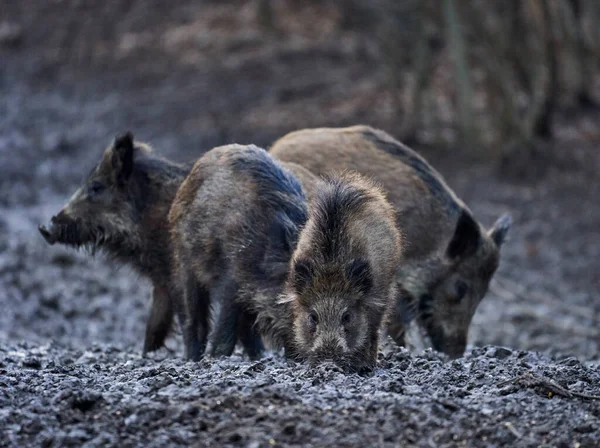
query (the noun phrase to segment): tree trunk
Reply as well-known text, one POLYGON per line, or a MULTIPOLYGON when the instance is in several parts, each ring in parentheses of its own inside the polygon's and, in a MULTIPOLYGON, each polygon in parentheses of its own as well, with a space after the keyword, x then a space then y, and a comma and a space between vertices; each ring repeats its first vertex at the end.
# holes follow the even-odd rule
POLYGON ((552 137, 552 125, 554 113, 556 108, 557 96, 559 92, 558 77, 558 59, 552 14, 550 10, 549 0, 543 0, 541 4, 543 16, 544 30, 544 56, 548 73, 548 82, 540 112, 535 122, 533 130, 535 135, 547 139, 552 137))
MULTIPOLYGON (((578 106, 585 108, 593 108, 598 107, 589 90, 593 82, 594 68, 594 62, 593 55, 591 50, 586 42, 584 30, 584 6, 582 0, 569 0, 568 4, 571 8, 575 23, 574 29, 575 37, 576 59, 579 66, 579 79, 576 93, 575 93, 578 106)), ((593 19, 592 14, 589 19, 593 19)))
POLYGON ((454 65, 454 74, 457 90, 457 95, 459 122, 459 128, 461 143, 467 146, 471 152, 476 148, 476 139, 472 106, 473 90, 470 76, 470 72, 465 40, 461 28, 459 21, 456 5, 454 0, 444 0, 444 12, 446 23, 447 36, 454 65))
POLYGON ((421 110, 423 103, 423 94, 429 82, 429 74, 432 69, 431 64, 431 50, 429 42, 429 37, 426 30, 427 12, 423 2, 416 12, 418 15, 418 35, 413 59, 414 75, 414 87, 410 89, 408 102, 404 116, 401 133, 401 138, 405 143, 410 145, 416 143, 417 139, 417 131, 418 127, 421 122, 421 110))

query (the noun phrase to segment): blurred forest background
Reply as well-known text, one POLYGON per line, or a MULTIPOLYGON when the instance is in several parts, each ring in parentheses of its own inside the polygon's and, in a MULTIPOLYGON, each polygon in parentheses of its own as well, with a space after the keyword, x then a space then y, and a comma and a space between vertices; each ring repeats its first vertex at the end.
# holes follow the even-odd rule
MULTIPOLYGON (((168 84, 174 101, 189 97, 194 112, 186 114, 174 131, 186 133, 205 130, 211 145, 245 137, 264 144, 285 131, 302 127, 364 123, 379 125, 406 143, 458 148, 471 158, 500 160, 510 173, 531 174, 531 163, 560 130, 560 120, 575 113, 599 110, 598 75, 600 56, 600 2, 593 0, 303 0, 202 1, 116 0, 101 2, 74 0, 39 2, 8 0, 3 2, 4 18, 0 25, 0 43, 5 47, 45 45, 44 63, 36 68, 38 79, 49 81, 68 65, 70 73, 101 72, 107 89, 151 89, 168 84), (115 74, 123 69, 136 72, 128 84, 115 74), (200 112, 210 119, 197 119, 200 112), (255 126, 255 133, 243 130, 255 126)), ((600 138, 597 126, 583 130, 596 141, 600 138)))

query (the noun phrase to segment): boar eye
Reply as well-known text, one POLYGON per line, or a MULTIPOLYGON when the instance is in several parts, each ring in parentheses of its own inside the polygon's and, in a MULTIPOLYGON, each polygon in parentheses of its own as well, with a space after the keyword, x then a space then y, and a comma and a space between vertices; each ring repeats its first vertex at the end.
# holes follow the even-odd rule
POLYGON ((349 311, 345 311, 343 315, 342 316, 342 324, 346 325, 350 323, 351 319, 351 315, 349 311))
POLYGON ((90 196, 94 196, 98 195, 103 192, 105 188, 104 184, 97 182, 93 182, 88 189, 88 193, 90 196))
POLYGON ((316 326, 318 323, 318 317, 315 311, 311 311, 309 315, 309 321, 311 325, 316 326))
POLYGON ((468 285, 463 281, 457 281, 456 285, 455 286, 455 292, 456 294, 455 298, 456 302, 460 302, 464 297, 466 294, 468 290, 468 285))

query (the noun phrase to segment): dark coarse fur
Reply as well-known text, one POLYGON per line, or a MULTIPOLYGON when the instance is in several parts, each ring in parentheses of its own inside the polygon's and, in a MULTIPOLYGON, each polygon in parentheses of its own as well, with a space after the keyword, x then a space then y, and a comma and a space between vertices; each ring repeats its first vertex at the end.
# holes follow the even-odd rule
POLYGON ((130 266, 153 282, 153 297, 151 314, 147 324, 144 346, 144 353, 161 348, 171 328, 178 298, 172 296, 170 283, 171 277, 167 216, 173 199, 180 184, 189 171, 189 167, 176 164, 154 155, 147 145, 134 141, 132 133, 128 133, 117 137, 105 151, 101 160, 88 176, 63 209, 52 219, 49 227, 40 226, 40 232, 50 244, 58 243, 76 247, 88 248, 93 252, 99 249, 119 262, 130 266))
POLYGON ((401 238, 395 224, 393 210, 378 187, 358 174, 345 173, 320 182, 310 206, 309 219, 302 231, 291 264, 289 276, 281 302, 289 307, 293 323, 290 329, 292 333, 286 340, 286 352, 290 356, 315 363, 328 359, 348 369, 358 371, 375 367, 377 356, 379 330, 395 300, 395 274, 401 251, 401 238))
POLYGON ((276 300, 287 275, 289 260, 296 243, 299 229, 307 219, 307 201, 300 182, 277 162, 264 150, 253 146, 229 145, 213 149, 200 158, 181 186, 174 201, 169 217, 174 256, 174 264, 186 303, 186 321, 184 336, 188 358, 198 360, 206 350, 211 356, 230 355, 236 343, 236 324, 241 321, 244 325, 237 325, 240 338, 250 356, 258 356, 263 348, 258 333, 268 318, 263 311, 267 308, 270 318, 277 312, 276 300))
POLYGON ((477 307, 487 291, 489 283, 499 263, 500 249, 511 223, 510 216, 504 215, 487 231, 476 221, 468 208, 447 185, 441 175, 419 155, 384 132, 367 126, 356 126, 347 128, 324 128, 300 130, 284 136, 273 145, 270 152, 281 161, 300 164, 318 176, 333 170, 352 169, 382 184, 389 200, 396 210, 396 221, 403 234, 405 243, 403 262, 398 271, 398 286, 399 294, 395 314, 388 328, 389 332, 399 344, 404 344, 405 325, 415 320, 426 330, 434 348, 455 357, 461 355, 465 350, 470 323, 477 307))

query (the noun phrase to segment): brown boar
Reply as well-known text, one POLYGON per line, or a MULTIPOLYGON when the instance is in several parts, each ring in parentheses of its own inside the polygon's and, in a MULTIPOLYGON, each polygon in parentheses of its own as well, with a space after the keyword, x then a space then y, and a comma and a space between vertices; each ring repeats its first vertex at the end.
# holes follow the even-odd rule
POLYGON ((355 126, 346 128, 325 128, 300 130, 284 136, 273 145, 270 151, 280 161, 298 163, 318 176, 332 170, 352 169, 383 184, 388 199, 396 210, 396 221, 403 234, 405 243, 403 262, 398 271, 398 285, 399 295, 394 316, 387 330, 400 345, 404 344, 404 325, 415 319, 426 331, 434 348, 453 357, 461 356, 465 350, 469 326, 477 307, 487 291, 490 281, 498 266, 500 249, 511 223, 510 215, 504 215, 487 231, 476 221, 468 208, 447 185, 441 175, 419 155, 384 132, 367 126, 355 126))
POLYGON ((229 356, 233 350, 236 340, 236 322, 244 322, 239 332, 243 343, 252 333, 258 310, 244 305, 251 301, 247 297, 259 296, 269 303, 276 303, 277 292, 285 282, 291 255, 295 246, 299 228, 307 220, 307 201, 300 182, 277 162, 264 150, 254 146, 229 145, 212 149, 198 160, 178 191, 169 215, 169 220, 177 282, 183 289, 186 319, 184 334, 187 358, 197 361, 205 352, 212 356, 229 356))
POLYGON ((319 183, 309 209, 309 219, 301 232, 291 263, 289 275, 281 303, 290 307, 292 324, 288 330, 292 333, 286 340, 286 351, 289 356, 315 363, 330 360, 347 369, 358 371, 374 368, 377 358, 379 330, 396 300, 395 276, 401 253, 401 239, 395 223, 394 212, 381 190, 369 181, 357 174, 346 173, 319 183))
POLYGON ((172 295, 170 282, 171 276, 169 242, 167 218, 172 201, 179 186, 189 171, 189 167, 174 163, 154 155, 149 146, 136 141, 130 132, 117 137, 105 151, 102 158, 61 211, 53 217, 48 227, 40 226, 39 231, 49 244, 57 243, 75 247, 86 247, 93 252, 100 250, 120 262, 131 266, 143 276, 151 280, 153 287, 151 314, 147 323, 145 340, 143 350, 144 354, 162 347, 171 328, 177 301, 172 295))

